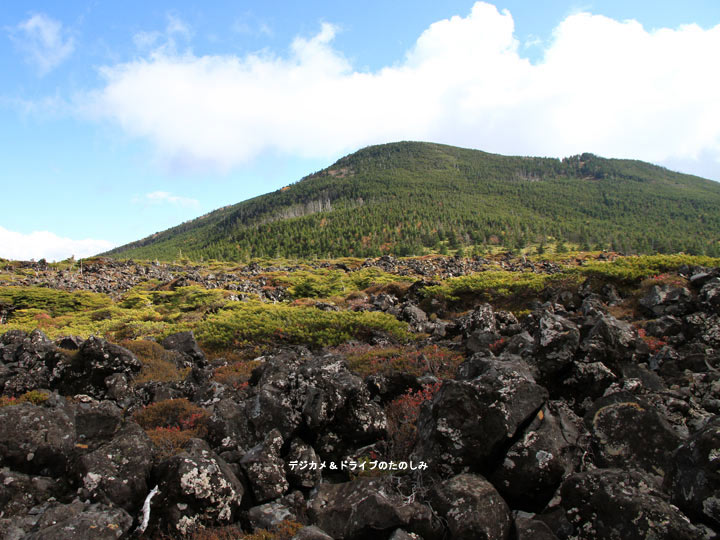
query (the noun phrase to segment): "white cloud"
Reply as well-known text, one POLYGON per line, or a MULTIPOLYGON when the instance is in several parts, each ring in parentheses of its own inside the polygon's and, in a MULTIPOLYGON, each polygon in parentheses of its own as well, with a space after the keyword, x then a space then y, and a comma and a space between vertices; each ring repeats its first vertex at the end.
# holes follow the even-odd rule
POLYGON ((295 39, 286 57, 265 52, 236 56, 181 54, 161 47, 142 59, 102 68, 105 85, 90 97, 90 108, 98 118, 110 119, 131 135, 149 140, 168 163, 197 164, 229 170, 269 150, 309 157, 328 157, 369 144, 403 139, 428 140, 504 153, 562 156, 585 151, 616 157, 630 157, 654 161, 711 159, 720 179, 720 72, 711 64, 712 52, 720 49, 720 25, 707 30, 694 25, 648 31, 635 21, 621 21, 581 12, 564 18, 545 45, 543 59, 533 64, 521 56, 511 13, 477 1, 470 14, 436 22, 426 29, 400 63, 372 72, 359 71, 331 44, 337 29, 326 22, 315 37, 295 39))
POLYGON ((45 258, 50 261, 63 260, 73 255, 78 258, 94 255, 111 249, 115 245, 105 240, 89 239, 75 240, 58 236, 48 231, 36 231, 29 234, 23 234, 0 227, 0 257, 13 260, 25 260, 45 258))
POLYGON ((163 204, 163 203, 175 205, 183 207, 195 207, 199 205, 198 201, 194 199, 185 197, 177 196, 165 191, 153 191, 155 192, 148 193, 141 197, 135 197, 132 201, 136 203, 155 204, 163 204))
POLYGON ((69 57, 75 49, 73 36, 66 36, 67 32, 63 31, 62 23, 51 18, 41 13, 33 15, 10 30, 10 37, 16 46, 25 54, 28 61, 35 65, 40 75, 44 75, 51 71, 69 57))
POLYGON ((177 42, 178 38, 184 41, 189 40, 193 34, 192 28, 180 18, 172 14, 168 14, 166 27, 164 32, 156 31, 140 31, 133 35, 133 41, 136 47, 142 51, 147 51, 156 48, 150 52, 154 55, 162 54, 173 55, 177 54, 177 42))

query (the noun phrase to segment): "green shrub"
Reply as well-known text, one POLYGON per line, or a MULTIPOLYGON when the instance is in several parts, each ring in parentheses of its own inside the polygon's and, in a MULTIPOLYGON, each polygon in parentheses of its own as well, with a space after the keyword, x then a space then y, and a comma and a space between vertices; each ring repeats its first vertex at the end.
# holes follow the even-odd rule
POLYGON ((0 288, 0 302, 14 306, 19 310, 26 309, 36 309, 44 311, 53 316, 74 312, 93 310, 112 305, 112 301, 107 295, 84 291, 71 292, 41 287, 20 287, 9 286, 0 288))
POLYGON ((335 269, 320 269, 300 270, 289 273, 285 272, 272 273, 268 274, 274 284, 287 286, 292 298, 327 298, 335 296, 344 296, 374 286, 379 286, 394 283, 413 282, 414 278, 406 276, 400 276, 387 273, 376 267, 368 267, 349 272, 335 269))
POLYGON ((693 256, 682 254, 674 255, 655 255, 622 257, 610 262, 595 261, 578 268, 576 271, 585 276, 613 280, 627 283, 650 277, 667 272, 677 271, 682 265, 715 267, 720 266, 720 259, 703 256, 693 256))
POLYGON ((267 304, 249 300, 209 316, 198 324, 196 332, 199 341, 209 347, 218 349, 253 343, 271 343, 282 342, 319 347, 337 345, 354 338, 360 339, 376 331, 385 332, 400 340, 409 338, 406 324, 389 315, 378 312, 323 311, 312 307, 294 306, 286 304, 267 304))
POLYGON ((448 279, 439 285, 428 286, 423 289, 423 294, 430 297, 437 297, 452 301, 457 301, 470 295, 489 302, 505 298, 530 294, 537 294, 546 287, 568 280, 579 284, 581 278, 568 274, 545 274, 529 272, 515 272, 503 270, 491 270, 448 279))

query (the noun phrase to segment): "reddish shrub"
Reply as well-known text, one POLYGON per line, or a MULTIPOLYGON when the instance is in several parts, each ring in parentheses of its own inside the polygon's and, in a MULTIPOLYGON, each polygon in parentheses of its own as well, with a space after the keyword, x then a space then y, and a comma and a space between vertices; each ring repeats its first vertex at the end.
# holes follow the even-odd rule
POLYGON ((146 430, 160 427, 184 429, 199 429, 205 427, 209 415, 207 411, 184 398, 178 399, 169 399, 151 404, 136 412, 133 416, 135 421, 146 430))
POLYGON ((427 401, 431 400, 443 383, 439 382, 431 385, 425 385, 422 389, 415 392, 409 390, 403 395, 386 405, 385 410, 388 422, 389 458, 399 460, 407 459, 417 440, 417 422, 422 405, 427 401))

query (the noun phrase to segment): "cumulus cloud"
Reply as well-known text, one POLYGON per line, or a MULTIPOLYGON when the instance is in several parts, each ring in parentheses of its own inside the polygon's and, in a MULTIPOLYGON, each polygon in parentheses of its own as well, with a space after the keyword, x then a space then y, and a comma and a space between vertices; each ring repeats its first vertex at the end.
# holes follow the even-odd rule
POLYGON ((104 240, 90 239, 75 240, 59 236, 47 231, 36 231, 29 234, 23 234, 0 227, 0 257, 13 260, 27 260, 44 258, 51 261, 63 260, 73 255, 78 258, 94 255, 111 249, 114 245, 110 242, 104 240))
POLYGON ((132 200, 136 203, 153 204, 169 204, 184 207, 195 207, 199 205, 198 201, 194 199, 175 195, 169 192, 163 191, 153 191, 155 192, 148 193, 141 197, 136 197, 132 200))
POLYGON ((369 144, 406 139, 437 141, 502 153, 562 156, 585 151, 616 157, 630 157, 659 162, 712 156, 720 178, 720 72, 710 64, 711 52, 720 50, 720 25, 708 30, 692 25, 648 31, 635 21, 620 21, 584 12, 570 15, 556 27, 539 61, 532 63, 521 55, 523 48, 515 36, 512 14, 478 1, 469 14, 436 22, 426 29, 400 62, 372 72, 357 70, 332 44, 337 28, 325 22, 316 36, 296 38, 285 56, 265 51, 241 56, 180 53, 160 47, 139 60, 103 67, 104 85, 89 97, 89 109, 99 118, 109 119, 131 135, 149 140, 168 163, 199 164, 227 170, 242 164, 267 151, 307 157, 328 157, 369 144))
POLYGON ((44 14, 40 13, 33 15, 10 30, 10 37, 16 46, 26 55, 26 59, 36 67, 40 75, 45 75, 54 69, 72 54, 75 47, 73 37, 66 35, 61 22, 55 20, 44 14))

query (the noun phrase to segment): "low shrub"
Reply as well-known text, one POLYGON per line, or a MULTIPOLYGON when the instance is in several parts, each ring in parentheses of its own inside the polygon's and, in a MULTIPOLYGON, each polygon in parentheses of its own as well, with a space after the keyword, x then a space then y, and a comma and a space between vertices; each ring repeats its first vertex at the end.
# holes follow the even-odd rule
POLYGON ((345 354, 348 368, 362 377, 373 374, 388 374, 394 372, 404 372, 415 376, 432 375, 443 379, 453 377, 458 367, 464 359, 462 354, 436 345, 427 346, 420 349, 413 349, 406 347, 388 347, 376 348, 366 345, 359 346, 338 347, 338 352, 345 354))
MULTIPOLYGON (((291 540, 304 525, 298 522, 291 520, 284 520, 269 529, 258 529, 251 533, 245 533, 239 526, 209 527, 200 527, 182 537, 186 540, 291 540)), ((170 537, 160 536, 155 540, 170 540, 170 537)))
POLYGON ((165 349, 159 344, 153 341, 141 340, 122 340, 120 345, 133 352, 142 363, 142 367, 139 373, 134 379, 134 384, 140 384, 153 381, 163 382, 178 381, 183 380, 189 372, 189 368, 179 369, 173 359, 173 353, 165 349))
POLYGON ((158 427, 188 429, 197 429, 201 431, 205 428, 209 415, 207 411, 184 398, 165 400, 153 403, 135 412, 133 418, 139 425, 145 429, 153 429, 158 427))
POLYGON ((145 431, 155 446, 160 458, 168 457, 181 451, 184 445, 192 438, 203 438, 207 433, 208 411, 193 404, 184 398, 160 401, 149 405, 134 413, 133 418, 145 431))
POLYGON ((9 286, 0 288, 0 302, 14 306, 17 310, 26 309, 36 309, 44 311, 53 317, 62 314, 81 311, 95 310, 111 305, 112 301, 107 295, 84 291, 71 292, 43 287, 23 287, 9 286))
POLYGON ((493 303, 509 297, 521 297, 529 295, 536 295, 546 287, 562 285, 566 287, 576 286, 582 279, 578 276, 566 273, 554 274, 545 274, 530 272, 515 272, 503 270, 491 270, 448 279, 438 285, 428 286, 421 290, 426 297, 434 297, 451 301, 458 301, 471 296, 475 299, 493 303))
POLYGON ((374 312, 323 311, 312 307, 294 306, 286 304, 270 304, 253 301, 247 301, 210 315, 198 324, 196 331, 197 339, 207 346, 215 349, 230 348, 250 343, 260 344, 281 342, 319 347, 337 345, 354 338, 361 339, 375 332, 384 332, 398 339, 408 339, 407 324, 387 314, 374 312))
POLYGON ((372 287, 395 286, 399 290, 403 288, 403 283, 411 284, 415 278, 387 273, 376 267, 367 267, 348 272, 336 269, 316 269, 300 270, 289 273, 285 272, 278 272, 268 274, 273 284, 287 286, 292 298, 327 298, 335 296, 343 296, 372 287))
POLYGON ((443 384, 439 382, 431 385, 425 385, 422 389, 415 392, 409 390, 403 395, 384 406, 388 424, 388 446, 389 458, 395 460, 407 460, 417 441, 417 422, 423 403, 430 401, 443 384))
POLYGON ((31 390, 17 397, 4 396, 0 396, 0 407, 16 405, 23 403, 30 403, 34 405, 40 405, 49 399, 49 395, 47 393, 37 390, 31 390))
POLYGON ((202 436, 197 430, 185 430, 178 427, 156 427, 145 431, 155 447, 158 459, 164 459, 172 456, 182 451, 184 447, 190 439, 202 436))
POLYGON ((261 360, 248 360, 236 362, 214 369, 214 379, 220 383, 238 388, 246 385, 254 368, 261 364, 261 360))
POLYGON ((720 266, 720 259, 703 256, 693 256, 682 254, 674 255, 654 255, 621 257, 611 262, 605 262, 597 261, 578 268, 577 272, 589 277, 597 277, 627 283, 669 272, 676 272, 682 265, 714 267, 720 266))

